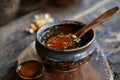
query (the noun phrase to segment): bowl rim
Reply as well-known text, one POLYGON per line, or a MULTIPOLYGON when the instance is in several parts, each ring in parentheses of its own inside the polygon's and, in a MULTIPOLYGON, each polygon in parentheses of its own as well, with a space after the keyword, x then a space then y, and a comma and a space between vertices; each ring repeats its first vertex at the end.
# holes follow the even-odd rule
POLYGON ((57 21, 56 21, 46 24, 39 29, 36 34, 36 38, 39 43, 44 47, 50 50, 60 52, 69 52, 78 51, 82 50, 86 48, 92 44, 93 41, 94 43, 95 38, 96 34, 95 36, 95 32, 92 28, 91 30, 93 34, 93 35, 90 41, 85 45, 81 47, 74 48, 70 49, 66 49, 60 50, 50 48, 46 46, 41 43, 40 39, 39 35, 40 37, 41 32, 48 28, 50 28, 56 25, 64 24, 68 23, 67 24, 71 23, 70 24, 74 23, 74 24, 78 23, 76 24, 87 25, 83 23, 78 21, 72 20, 59 20, 57 21))

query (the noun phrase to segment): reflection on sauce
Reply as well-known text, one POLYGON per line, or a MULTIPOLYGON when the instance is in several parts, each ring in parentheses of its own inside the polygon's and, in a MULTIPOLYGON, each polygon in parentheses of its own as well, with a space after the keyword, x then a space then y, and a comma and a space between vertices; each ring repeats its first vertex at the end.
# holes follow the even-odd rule
POLYGON ((53 36, 47 39, 49 40, 46 41, 46 45, 50 48, 57 49, 61 50, 59 49, 65 49, 69 47, 70 47, 77 42, 78 42, 78 40, 76 36, 72 34, 59 34, 55 36, 53 36))
POLYGON ((42 73, 42 69, 43 69, 41 64, 39 63, 41 62, 35 61, 31 61, 33 60, 22 63, 19 67, 18 74, 23 77, 28 78, 34 78, 38 76, 42 73))

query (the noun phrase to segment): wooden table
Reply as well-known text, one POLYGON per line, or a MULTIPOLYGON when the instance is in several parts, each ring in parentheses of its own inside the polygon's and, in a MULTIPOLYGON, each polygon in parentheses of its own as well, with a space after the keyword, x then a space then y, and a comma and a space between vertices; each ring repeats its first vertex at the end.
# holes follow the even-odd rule
MULTIPOLYGON (((48 13, 52 15, 55 19, 56 20, 75 20, 83 22, 87 24, 88 23, 107 10, 115 6, 119 6, 120 8, 120 1, 118 0, 82 0, 82 1, 76 4, 76 5, 64 7, 58 7, 50 5, 47 6, 37 11, 26 15, 20 18, 15 20, 4 26, 0 27, 0 78, 2 78, 10 69, 13 65, 15 65, 16 60, 22 50, 26 48, 31 42, 35 40, 35 35, 30 35, 25 33, 24 28, 28 26, 31 22, 35 14, 44 13, 48 13)), ((96 39, 100 45, 107 58, 113 72, 115 80, 120 80, 120 57, 119 59, 120 53, 120 14, 119 12, 115 17, 108 21, 95 28, 96 34, 96 39)))

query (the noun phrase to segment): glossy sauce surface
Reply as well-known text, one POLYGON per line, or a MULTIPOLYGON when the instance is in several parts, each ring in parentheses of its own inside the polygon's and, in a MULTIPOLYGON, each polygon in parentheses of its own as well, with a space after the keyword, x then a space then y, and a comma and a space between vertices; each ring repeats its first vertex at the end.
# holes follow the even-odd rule
POLYGON ((72 34, 68 33, 70 34, 59 34, 55 36, 53 36, 47 39, 49 40, 46 41, 46 45, 50 48, 57 49, 65 49, 72 46, 73 45, 77 42, 78 42, 78 40, 76 36, 72 34))

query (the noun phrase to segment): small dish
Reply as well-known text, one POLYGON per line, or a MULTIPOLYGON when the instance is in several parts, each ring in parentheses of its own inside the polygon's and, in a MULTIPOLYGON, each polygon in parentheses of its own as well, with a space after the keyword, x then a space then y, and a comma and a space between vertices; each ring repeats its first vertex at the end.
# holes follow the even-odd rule
POLYGON ((23 62, 17 66, 16 71, 20 78, 21 77, 23 79, 28 80, 29 79, 30 80, 37 79, 41 77, 42 77, 42 76, 44 72, 44 68, 43 64, 39 61, 35 60, 29 60, 24 62, 23 62))

